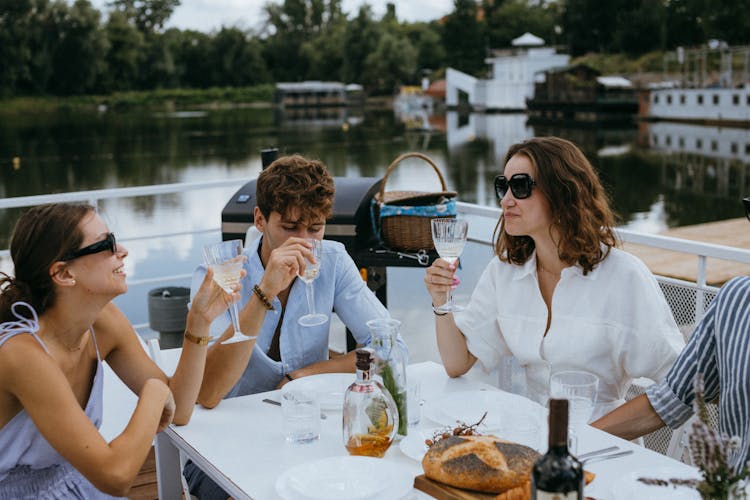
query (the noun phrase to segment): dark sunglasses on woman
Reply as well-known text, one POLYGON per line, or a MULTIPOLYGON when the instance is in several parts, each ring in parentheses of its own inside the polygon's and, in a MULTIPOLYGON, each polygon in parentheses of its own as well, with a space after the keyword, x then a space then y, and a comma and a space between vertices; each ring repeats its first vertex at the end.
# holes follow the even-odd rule
POLYGON ((84 256, 97 253, 108 250, 115 254, 117 246, 115 236, 113 233, 108 233, 103 240, 98 241, 82 248, 69 252, 62 257, 61 261, 69 261, 84 256))
POLYGON ((498 175, 494 180, 495 193, 498 200, 502 200, 507 193, 509 189, 516 199, 525 199, 532 195, 532 187, 536 185, 536 183, 529 174, 523 173, 518 173, 513 175, 509 179, 502 175, 498 175))

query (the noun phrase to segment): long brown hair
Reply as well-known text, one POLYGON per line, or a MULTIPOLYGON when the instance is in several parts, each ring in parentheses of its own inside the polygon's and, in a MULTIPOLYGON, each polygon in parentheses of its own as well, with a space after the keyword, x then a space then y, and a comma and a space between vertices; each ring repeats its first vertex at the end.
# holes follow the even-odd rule
MULTIPOLYGON (((511 146, 506 155, 504 165, 514 156, 519 154, 527 157, 535 169, 535 187, 547 198, 553 217, 552 229, 555 229, 560 238, 557 243, 559 259, 570 265, 576 263, 580 265, 586 274, 605 258, 617 241, 613 228, 615 219, 610 207, 607 195, 595 170, 580 149, 570 141, 555 137, 538 137, 511 146)), ((512 236, 506 233, 504 218, 502 214, 495 229, 495 253, 503 261, 521 265, 529 259, 535 248, 534 240, 528 236, 512 236)))
POLYGON ((0 272, 0 321, 12 321, 11 306, 18 301, 26 301, 41 315, 55 302, 55 291, 50 273, 50 267, 67 253, 80 247, 83 240, 83 235, 79 224, 86 215, 95 210, 93 206, 83 203, 68 204, 64 203, 56 203, 36 206, 23 213, 17 221, 11 238, 10 253, 14 266, 14 277, 0 272))

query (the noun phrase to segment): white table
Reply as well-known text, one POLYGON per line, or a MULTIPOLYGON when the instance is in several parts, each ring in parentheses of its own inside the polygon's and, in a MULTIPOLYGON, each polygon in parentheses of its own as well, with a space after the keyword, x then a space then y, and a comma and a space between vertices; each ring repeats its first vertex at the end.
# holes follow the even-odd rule
MULTIPOLYGON (((342 443, 340 412, 327 412, 327 419, 321 421, 321 440, 307 445, 292 445, 285 442, 282 430, 281 408, 261 402, 265 398, 280 399, 277 391, 224 400, 212 411, 197 406, 190 422, 187 426, 172 426, 158 436, 160 488, 163 498, 177 498, 181 492, 178 454, 179 450, 194 462, 236 499, 252 498, 262 500, 279 498, 275 489, 275 481, 282 472, 293 466, 326 457, 348 455, 342 443)), ((625 471, 648 468, 658 469, 664 467, 677 470, 684 470, 686 475, 695 474, 694 468, 632 443, 620 439, 588 426, 580 434, 580 453, 615 445, 623 449, 633 449, 635 454, 613 460, 593 463, 585 467, 596 474, 596 479, 587 487, 586 494, 597 499, 610 499, 613 484, 625 471)), ((422 398, 428 401, 450 391, 477 389, 497 390, 483 383, 462 378, 450 379, 438 363, 426 362, 408 366, 408 376, 420 379, 422 386, 422 398)), ((407 457, 394 444, 383 459, 397 463, 415 476, 422 473, 421 464, 407 457)), ((175 366, 180 349, 163 351, 163 368, 169 373, 175 366)), ((416 492, 411 498, 428 498, 421 492, 416 492)), ((423 419, 423 426, 434 426, 423 419)))

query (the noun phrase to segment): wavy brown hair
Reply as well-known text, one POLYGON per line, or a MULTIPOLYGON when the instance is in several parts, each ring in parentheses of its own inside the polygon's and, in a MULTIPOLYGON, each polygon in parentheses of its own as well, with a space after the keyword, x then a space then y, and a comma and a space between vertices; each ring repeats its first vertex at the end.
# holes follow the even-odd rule
POLYGON ((335 191, 333 179, 323 163, 316 160, 309 160, 299 155, 292 155, 279 158, 260 173, 256 185, 256 198, 257 206, 267 220, 273 210, 284 216, 294 209, 300 208, 300 221, 308 223, 321 219, 328 219, 332 213, 335 191))
POLYGON ((12 304, 18 301, 25 301, 33 307, 38 315, 42 315, 55 301, 55 290, 49 268, 67 253, 79 248, 83 240, 83 234, 79 224, 86 215, 96 210, 93 206, 83 203, 52 203, 33 207, 22 214, 17 221, 10 241, 10 253, 14 267, 14 277, 0 272, 0 321, 14 320, 11 310, 12 304))
MULTIPOLYGON (((617 241, 614 231, 615 217, 610 208, 607 195, 594 168, 579 148, 571 142, 557 137, 538 137, 511 146, 506 155, 504 165, 515 155, 525 155, 534 167, 535 188, 547 198, 553 217, 552 227, 560 237, 557 243, 559 258, 568 265, 579 264, 586 274, 605 258, 617 241)), ((504 218, 502 214, 495 229, 495 253, 503 261, 521 265, 529 259, 535 248, 534 240, 528 236, 513 236, 506 233, 504 218)))

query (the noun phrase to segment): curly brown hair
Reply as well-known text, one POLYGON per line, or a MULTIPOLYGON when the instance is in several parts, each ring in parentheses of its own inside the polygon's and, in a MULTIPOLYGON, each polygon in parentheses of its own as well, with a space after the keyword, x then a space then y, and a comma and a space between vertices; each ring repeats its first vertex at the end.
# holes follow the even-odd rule
POLYGON ((328 219, 332 214, 335 191, 333 179, 324 164, 317 160, 309 160, 300 155, 292 155, 279 158, 266 168, 258 177, 256 185, 256 204, 266 219, 270 217, 271 212, 275 211, 284 216, 296 208, 301 207, 300 222, 310 223, 322 219, 328 219))
MULTIPOLYGON (((553 215, 553 224, 550 230, 554 229, 559 236, 558 255, 561 260, 570 265, 577 263, 583 268, 585 275, 589 272, 608 255, 611 248, 618 244, 613 228, 616 219, 610 208, 607 195, 594 168, 579 148, 571 142, 557 137, 537 137, 511 146, 506 155, 504 165, 515 155, 525 155, 535 168, 535 186, 547 199, 553 215)), ((529 259, 535 248, 534 240, 528 236, 512 236, 506 233, 504 218, 502 214, 495 229, 495 253, 502 261, 521 265, 529 259)))

